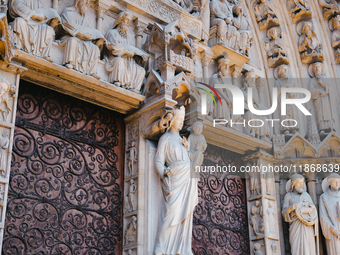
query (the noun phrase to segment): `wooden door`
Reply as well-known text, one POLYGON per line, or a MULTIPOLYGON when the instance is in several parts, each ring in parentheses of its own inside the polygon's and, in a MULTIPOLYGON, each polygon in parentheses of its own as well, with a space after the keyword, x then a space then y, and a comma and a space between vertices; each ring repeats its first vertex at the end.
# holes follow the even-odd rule
MULTIPOLYGON (((193 240, 193 250, 195 255, 242 255, 250 253, 249 248, 248 227, 245 188, 245 180, 236 175, 228 174, 207 173, 202 174, 198 185, 199 197, 199 204, 195 207, 194 217, 193 240)), ((226 166, 230 165, 236 166, 238 170, 242 163, 240 155, 212 145, 208 145, 205 155, 203 166, 217 166, 215 165, 226 166)))
POLYGON ((3 247, 3 254, 20 255, 77 255, 106 255, 121 254, 122 246, 122 205, 124 142, 124 125, 121 115, 82 101, 49 90, 29 83, 23 82, 20 86, 14 141, 6 220, 3 247))

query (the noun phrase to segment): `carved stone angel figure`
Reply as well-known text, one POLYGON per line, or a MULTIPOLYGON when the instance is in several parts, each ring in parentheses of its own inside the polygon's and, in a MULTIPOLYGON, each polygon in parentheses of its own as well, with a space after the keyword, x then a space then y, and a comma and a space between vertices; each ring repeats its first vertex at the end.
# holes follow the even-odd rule
POLYGON ((50 57, 51 47, 55 33, 54 29, 60 22, 60 18, 57 12, 51 8, 42 8, 42 4, 40 0, 9 0, 9 14, 12 19, 14 19, 12 26, 15 36, 14 41, 15 48, 20 49, 37 56, 43 57, 49 61, 53 62, 50 57))
POLYGON ((138 64, 137 64, 136 60, 142 63, 148 59, 149 55, 140 49, 131 45, 128 40, 127 33, 132 21, 132 15, 127 12, 121 12, 118 16, 114 23, 113 28, 106 35, 107 42, 106 46, 107 48, 105 56, 105 67, 109 74, 109 82, 111 82, 118 86, 129 89, 137 93, 139 93, 141 87, 145 76, 145 69, 138 64))
POLYGON ((220 44, 225 45, 231 48, 236 49, 240 34, 237 29, 233 24, 233 19, 232 6, 230 6, 226 0, 212 0, 210 4, 210 8, 211 16, 210 15, 211 22, 211 26, 217 26, 217 43, 220 44))
POLYGON ((60 44, 65 47, 63 63, 67 68, 76 70, 99 79, 98 75, 96 73, 97 66, 100 56, 100 48, 105 41, 104 37, 100 31, 90 27, 89 22, 85 15, 89 6, 89 0, 75 0, 75 3, 73 7, 67 7, 63 12, 61 16, 62 25, 61 40, 60 44))
POLYGON ((317 238, 318 234, 318 220, 317 211, 310 195, 306 191, 306 186, 304 177, 299 174, 294 174, 291 179, 287 182, 286 189, 287 193, 285 196, 282 211, 283 219, 290 224, 289 231, 289 236, 291 248, 291 255, 319 255, 317 238))
POLYGON ((156 241, 154 254, 158 255, 169 254, 179 254, 181 255, 192 254, 192 239, 193 211, 198 202, 198 195, 197 178, 191 178, 190 160, 188 152, 188 142, 180 137, 179 132, 182 129, 185 115, 185 109, 183 105, 181 108, 174 111, 174 115, 170 125, 170 130, 163 134, 159 141, 155 159, 155 163, 156 169, 162 181, 162 188, 164 203, 162 209, 161 223, 159 227, 156 241))
POLYGON ((320 221, 323 234, 326 240, 327 254, 330 255, 336 255, 340 254, 340 175, 336 173, 331 173, 322 183, 323 193, 320 197, 320 221))
POLYGON ((312 95, 312 97, 315 107, 317 118, 318 126, 321 136, 327 132, 334 130, 335 123, 334 118, 335 114, 332 109, 331 102, 332 93, 330 92, 330 88, 325 79, 323 79, 323 64, 319 62, 312 64, 312 71, 314 75, 309 84, 309 89, 312 95))

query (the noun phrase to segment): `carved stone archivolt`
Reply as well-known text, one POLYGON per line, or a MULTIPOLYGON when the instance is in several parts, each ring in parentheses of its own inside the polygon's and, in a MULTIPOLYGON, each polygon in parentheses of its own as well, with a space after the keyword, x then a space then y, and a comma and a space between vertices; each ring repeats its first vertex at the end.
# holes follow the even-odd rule
POLYGON ((332 32, 331 39, 331 43, 334 50, 334 52, 335 58, 337 63, 340 64, 340 14, 337 14, 336 16, 330 19, 329 24, 330 29, 332 32))

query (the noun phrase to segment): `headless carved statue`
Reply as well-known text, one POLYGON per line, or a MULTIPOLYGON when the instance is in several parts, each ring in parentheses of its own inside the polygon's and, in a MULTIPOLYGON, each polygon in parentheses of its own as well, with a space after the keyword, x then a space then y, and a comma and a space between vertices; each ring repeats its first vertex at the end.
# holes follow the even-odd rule
POLYGON ((48 8, 42 8, 42 4, 40 0, 9 0, 9 14, 12 19, 14 19, 12 26, 15 35, 14 42, 16 48, 23 50, 34 55, 42 57, 52 62, 50 55, 53 39, 55 35, 54 27, 59 24, 60 18, 58 14, 54 9, 48 8))
POLYGON ((65 50, 64 54, 63 63, 67 68, 76 70, 99 79, 98 75, 96 74, 97 66, 100 55, 100 50, 99 48, 105 41, 104 37, 99 30, 89 27, 89 22, 85 15, 89 6, 89 0, 76 0, 74 7, 67 7, 63 12, 61 16, 62 23, 61 42, 61 46, 65 46, 65 50))
POLYGON ((137 64, 136 60, 140 61, 141 63, 147 60, 149 55, 138 48, 131 45, 128 41, 127 33, 132 21, 132 15, 127 12, 123 12, 118 15, 113 26, 113 29, 106 34, 107 42, 107 50, 105 56, 105 66, 109 74, 109 81, 116 85, 133 91, 139 93, 141 87, 145 76, 145 69, 138 64, 137 64))
POLYGON ((136 241, 137 222, 137 218, 136 216, 132 216, 131 220, 127 226, 127 228, 125 234, 125 245, 127 245, 136 241))

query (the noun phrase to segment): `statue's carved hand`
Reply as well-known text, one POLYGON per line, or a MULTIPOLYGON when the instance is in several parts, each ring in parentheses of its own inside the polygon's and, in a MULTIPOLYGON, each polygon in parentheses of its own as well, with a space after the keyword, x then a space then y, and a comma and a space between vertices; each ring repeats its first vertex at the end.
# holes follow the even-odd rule
POLYGON ((164 172, 164 176, 171 176, 171 169, 167 167, 165 167, 164 172))
POLYGON ((183 136, 182 143, 183 145, 188 148, 188 143, 186 138, 184 137, 183 136))

